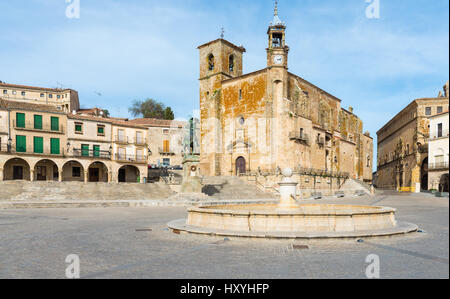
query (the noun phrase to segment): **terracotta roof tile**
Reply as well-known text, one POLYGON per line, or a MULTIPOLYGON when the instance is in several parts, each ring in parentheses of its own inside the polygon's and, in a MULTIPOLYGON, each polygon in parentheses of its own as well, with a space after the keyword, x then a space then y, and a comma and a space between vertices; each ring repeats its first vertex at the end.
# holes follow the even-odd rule
POLYGON ((0 83, 0 88, 1 86, 6 87, 18 88, 29 89, 40 90, 47 91, 60 92, 74 90, 72 89, 67 89, 47 88, 31 86, 21 85, 5 83, 0 83))
POLYGON ((51 105, 39 104, 7 100, 0 98, 0 109, 3 110, 20 109, 32 111, 50 112, 63 114, 64 112, 60 110, 56 107, 51 105))

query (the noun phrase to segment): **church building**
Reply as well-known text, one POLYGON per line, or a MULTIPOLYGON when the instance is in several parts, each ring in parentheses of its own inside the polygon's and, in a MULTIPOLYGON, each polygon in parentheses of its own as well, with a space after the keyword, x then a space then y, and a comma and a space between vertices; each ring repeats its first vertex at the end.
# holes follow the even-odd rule
POLYGON ((367 132, 363 134, 363 123, 353 112, 353 108, 345 109, 341 108, 341 100, 302 78, 288 71, 288 56, 290 49, 286 43, 286 24, 280 20, 276 4, 273 20, 268 28, 267 66, 259 71, 243 74, 243 56, 246 51, 244 47, 235 45, 222 37, 198 47, 200 54, 200 105, 201 121, 200 170, 204 176, 238 176, 256 172, 261 173, 274 174, 287 167, 301 171, 308 170, 324 176, 341 175, 370 183, 372 179, 373 140, 367 132))

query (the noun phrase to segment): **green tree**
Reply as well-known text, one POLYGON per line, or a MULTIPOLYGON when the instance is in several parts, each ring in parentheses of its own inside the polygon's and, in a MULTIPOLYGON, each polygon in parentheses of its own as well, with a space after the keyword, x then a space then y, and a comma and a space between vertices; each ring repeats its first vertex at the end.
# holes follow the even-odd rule
POLYGON ((164 119, 169 120, 174 120, 175 116, 174 117, 174 113, 171 108, 172 107, 166 107, 166 109, 164 111, 164 119))
POLYGON ((139 116, 146 118, 152 118, 161 119, 174 120, 174 114, 171 108, 166 106, 162 103, 150 98, 149 98, 144 101, 138 100, 134 101, 129 109, 129 111, 134 117, 139 116))

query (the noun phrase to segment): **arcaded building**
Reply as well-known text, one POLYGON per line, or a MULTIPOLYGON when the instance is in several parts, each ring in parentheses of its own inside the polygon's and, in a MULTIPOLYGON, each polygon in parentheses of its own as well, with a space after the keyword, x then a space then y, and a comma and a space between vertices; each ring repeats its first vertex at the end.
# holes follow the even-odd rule
POLYGON ((439 93, 438 97, 416 99, 400 112, 377 132, 378 138, 378 151, 377 188, 405 191, 413 191, 428 190, 429 186, 429 170, 430 166, 429 155, 429 140, 435 138, 430 133, 430 119, 435 115, 441 114, 448 111, 449 105, 449 81, 444 85, 444 91, 439 93))
POLYGON ((367 132, 363 134, 363 122, 353 112, 353 108, 343 109, 341 100, 302 78, 288 71, 288 56, 290 49, 286 43, 286 27, 279 17, 276 8, 274 18, 268 29, 267 66, 261 70, 243 75, 243 57, 246 50, 222 38, 209 42, 198 47, 200 54, 201 159, 199 168, 204 176, 231 176, 255 173, 276 174, 285 167, 293 168, 299 173, 314 176, 314 179, 305 178, 302 184, 333 184, 331 180, 324 179, 316 181, 315 177, 346 177, 368 182, 372 181, 373 140, 367 132))

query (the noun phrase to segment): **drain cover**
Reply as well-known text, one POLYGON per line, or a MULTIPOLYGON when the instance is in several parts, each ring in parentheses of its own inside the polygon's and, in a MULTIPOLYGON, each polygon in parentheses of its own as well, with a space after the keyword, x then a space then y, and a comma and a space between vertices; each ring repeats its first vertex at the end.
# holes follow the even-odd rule
POLYGON ((151 229, 136 229, 136 232, 150 232, 153 230, 151 229))

